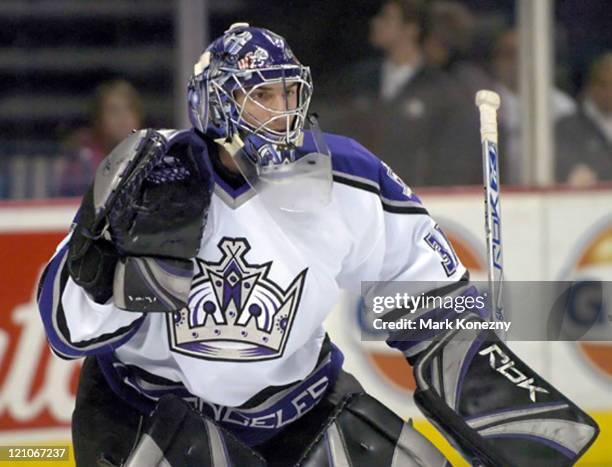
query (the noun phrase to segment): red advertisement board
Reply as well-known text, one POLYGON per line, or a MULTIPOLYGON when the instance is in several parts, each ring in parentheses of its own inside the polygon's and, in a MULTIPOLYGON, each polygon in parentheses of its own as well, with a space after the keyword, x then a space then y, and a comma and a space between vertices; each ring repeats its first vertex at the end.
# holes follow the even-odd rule
POLYGON ((18 432, 69 427, 80 366, 80 362, 66 362, 52 354, 48 346, 36 304, 36 285, 46 263, 64 235, 64 231, 31 232, 25 231, 0 232, 0 281, 2 287, 0 301, 0 436, 18 432))

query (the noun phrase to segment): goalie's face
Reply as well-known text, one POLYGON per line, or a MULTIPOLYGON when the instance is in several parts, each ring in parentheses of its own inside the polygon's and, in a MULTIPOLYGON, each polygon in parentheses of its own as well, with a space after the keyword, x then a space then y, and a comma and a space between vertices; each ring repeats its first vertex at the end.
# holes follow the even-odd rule
POLYGON ((248 89, 239 89, 235 91, 234 96, 239 111, 239 119, 245 123, 256 133, 267 133, 273 135, 286 135, 294 129, 296 114, 298 108, 300 84, 296 82, 285 82, 269 83, 265 82, 248 89))

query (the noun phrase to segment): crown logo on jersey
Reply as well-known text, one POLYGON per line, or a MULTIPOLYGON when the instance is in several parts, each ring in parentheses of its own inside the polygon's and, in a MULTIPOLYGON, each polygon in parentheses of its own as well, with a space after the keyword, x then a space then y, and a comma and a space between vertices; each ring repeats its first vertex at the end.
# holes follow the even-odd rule
POLYGON ((296 276, 285 290, 268 277, 273 263, 251 264, 245 258, 251 247, 245 238, 225 238, 217 245, 223 255, 219 262, 208 262, 197 258, 197 271, 193 281, 189 299, 189 307, 168 316, 171 346, 176 351, 201 358, 217 360, 265 360, 280 357, 283 353, 299 303, 307 270, 306 268, 296 276))

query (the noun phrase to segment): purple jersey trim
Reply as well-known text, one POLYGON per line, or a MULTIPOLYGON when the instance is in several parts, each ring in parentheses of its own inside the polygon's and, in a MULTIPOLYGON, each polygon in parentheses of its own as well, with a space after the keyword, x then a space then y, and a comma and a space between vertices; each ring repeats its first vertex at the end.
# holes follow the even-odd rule
POLYGON ((216 184, 226 192, 230 196, 234 199, 236 199, 251 189, 251 187, 246 181, 239 187, 235 189, 225 182, 217 172, 213 170, 213 178, 216 184))
POLYGON ((59 276, 66 273, 59 269, 61 264, 68 252, 68 242, 57 253, 48 265, 45 272, 40 295, 38 301, 38 307, 49 344, 59 357, 71 359, 111 351, 128 341, 138 330, 144 319, 142 316, 123 328, 118 329, 111 333, 104 334, 88 341, 80 342, 73 342, 70 337, 65 320, 61 299, 66 279, 59 276), (54 289, 58 286, 58 295, 54 297, 54 289), (105 340, 110 342, 104 344, 105 340), (54 307, 54 300, 57 305, 54 307))
MULTIPOLYGON (((377 157, 356 141, 344 136, 324 133, 324 137, 332 155, 332 169, 335 175, 341 176, 343 174, 351 177, 356 184, 361 180, 371 185, 375 185, 374 190, 386 201, 408 202, 421 204, 420 199, 406 187, 397 175, 377 157)), ((221 189, 234 199, 236 199, 251 189, 250 185, 246 182, 241 186, 235 189, 228 185, 217 173, 208 161, 207 162, 215 182, 221 189)), ((193 130, 180 131, 170 139, 169 144, 188 141, 200 146, 205 143, 193 130)), ((304 144, 297 150, 301 153, 306 154, 317 151, 312 135, 310 131, 304 131, 304 144)))
POLYGON ((288 424, 292 423, 311 410, 333 386, 342 367, 344 357, 342 353, 335 345, 331 344, 331 350, 311 374, 291 387, 280 390, 284 392, 283 396, 272 403, 263 402, 253 408, 227 407, 210 403, 193 395, 180 383, 168 381, 165 388, 163 383, 155 384, 143 384, 137 377, 134 371, 117 359, 114 353, 98 355, 97 358, 100 368, 113 392, 129 404, 141 412, 148 415, 152 413, 159 398, 168 394, 177 395, 196 407, 201 412, 217 422, 221 426, 231 432, 244 443, 250 446, 258 445, 273 437, 288 424))
MULTIPOLYGON (((409 201, 421 204, 420 199, 414 194, 405 192, 406 186, 398 181, 398 177, 376 156, 356 141, 350 138, 339 135, 324 133, 324 137, 332 154, 332 166, 334 173, 347 175, 360 178, 375 183, 378 187, 380 196, 390 201, 409 201)), ((304 131, 304 144, 300 150, 306 153, 317 151, 310 131, 304 131)))
POLYGON ((59 267, 68 250, 68 244, 65 244, 53 258, 47 266, 43 281, 41 292, 38 302, 38 306, 41 317, 49 343, 53 349, 63 356, 68 357, 79 357, 83 355, 80 352, 66 345, 58 334, 53 323, 53 299, 54 297, 53 290, 58 274, 60 274, 59 267))

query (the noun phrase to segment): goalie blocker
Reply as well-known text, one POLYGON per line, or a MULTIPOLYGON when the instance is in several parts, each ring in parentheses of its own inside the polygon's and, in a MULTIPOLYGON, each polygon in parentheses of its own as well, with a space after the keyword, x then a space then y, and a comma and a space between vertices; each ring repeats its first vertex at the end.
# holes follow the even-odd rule
POLYGON ((496 466, 520 466, 557 467, 574 465, 595 440, 599 432, 596 422, 565 396, 548 383, 518 357, 491 330, 462 329, 449 332, 438 338, 417 359, 414 368, 416 383, 415 401, 424 413, 473 465, 496 466))

